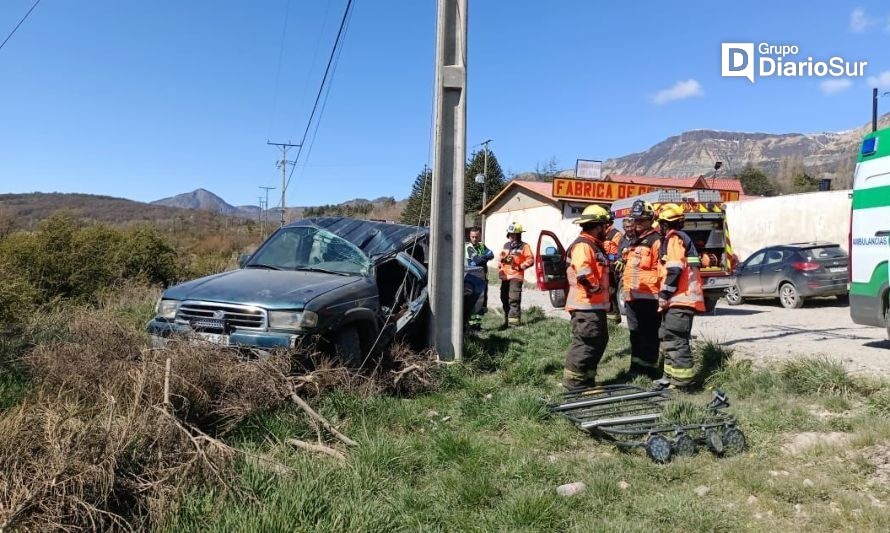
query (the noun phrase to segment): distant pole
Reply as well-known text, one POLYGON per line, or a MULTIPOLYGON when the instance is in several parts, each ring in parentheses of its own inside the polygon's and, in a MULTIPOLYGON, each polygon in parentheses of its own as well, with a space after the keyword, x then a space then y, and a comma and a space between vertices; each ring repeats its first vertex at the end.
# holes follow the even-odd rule
POLYGON ((430 251, 430 302, 431 314, 429 338, 442 360, 461 360, 463 345, 463 306, 464 258, 463 241, 464 219, 464 179, 466 156, 466 116, 467 0, 437 0, 437 35, 436 58, 434 163, 431 196, 430 251))
POLYGON ((282 143, 274 143, 267 141, 267 145, 277 146, 281 148, 282 154, 282 158, 278 163, 282 171, 282 180, 281 203, 280 209, 281 213, 280 222, 283 227, 285 223, 286 193, 287 164, 289 163, 293 164, 294 162, 287 160, 286 155, 288 149, 292 147, 300 147, 300 144, 282 143))
POLYGON ((262 221, 261 225, 263 238, 265 239, 266 235, 265 228, 265 222, 267 217, 267 213, 269 202, 269 190, 274 190, 276 187, 269 187, 262 186, 258 187, 265 190, 265 204, 261 203, 260 209, 262 214, 262 221))
POLYGON ((872 132, 875 132, 877 130, 878 116, 878 88, 873 88, 873 95, 872 118, 872 132))
POLYGON ((262 235, 262 208, 263 198, 262 196, 258 196, 258 203, 259 207, 258 212, 258 219, 257 219, 259 230, 260 228, 260 232, 262 235))
MULTIPOLYGON (((484 147, 484 156, 483 179, 483 184, 482 207, 484 208, 487 203, 487 173, 489 149, 489 144, 493 139, 489 139, 481 143, 484 147)), ((481 213, 480 230, 480 239, 484 244, 485 230, 485 214, 481 213)))

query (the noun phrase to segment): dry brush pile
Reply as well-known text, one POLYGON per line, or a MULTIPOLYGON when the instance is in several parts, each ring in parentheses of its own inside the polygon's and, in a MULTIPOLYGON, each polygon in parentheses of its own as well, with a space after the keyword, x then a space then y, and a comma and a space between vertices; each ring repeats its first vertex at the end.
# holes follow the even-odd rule
MULTIPOLYGON (((432 385, 429 363, 406 350, 395 348, 387 365, 357 373, 336 367, 314 353, 296 360, 292 354, 276 354, 262 360, 247 360, 234 351, 208 345, 177 343, 162 350, 148 348, 143 334, 118 321, 106 311, 76 311, 55 316, 41 331, 52 333, 26 354, 22 362, 33 382, 32 393, 17 406, 0 413, 0 529, 53 530, 136 529, 161 522, 189 488, 208 483, 222 490, 246 492, 236 477, 234 457, 252 453, 234 449, 224 442, 226 435, 251 414, 295 402, 319 428, 316 444, 292 439, 287 442, 311 453, 322 453, 347 461, 343 447, 357 445, 310 407, 311 399, 331 387, 348 388, 359 394, 410 393, 432 385), (322 428, 335 439, 337 445, 322 443, 322 428)), ((265 456, 251 458, 276 468, 281 467, 265 456)))

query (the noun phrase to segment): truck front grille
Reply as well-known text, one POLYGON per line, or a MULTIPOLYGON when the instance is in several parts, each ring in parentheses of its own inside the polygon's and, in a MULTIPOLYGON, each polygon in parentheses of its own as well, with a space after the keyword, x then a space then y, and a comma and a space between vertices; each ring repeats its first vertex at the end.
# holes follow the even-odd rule
POLYGON ((176 321, 188 325, 197 331, 212 332, 225 332, 235 328, 259 330, 265 329, 267 322, 266 311, 257 307, 207 302, 186 301, 181 304, 176 316, 176 321))

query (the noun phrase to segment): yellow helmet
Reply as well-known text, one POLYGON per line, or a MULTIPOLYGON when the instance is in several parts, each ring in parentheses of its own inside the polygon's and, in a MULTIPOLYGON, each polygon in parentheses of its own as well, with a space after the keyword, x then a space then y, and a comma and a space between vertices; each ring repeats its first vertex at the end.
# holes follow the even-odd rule
POLYGON ((592 204, 585 208, 579 218, 573 221, 574 224, 599 223, 608 223, 612 220, 610 212, 606 209, 596 204, 592 204))
POLYGON ((508 226, 507 231, 508 234, 515 233, 519 234, 524 232, 522 225, 516 222, 513 222, 508 226))
POLYGON ((661 221, 673 222, 682 221, 684 218, 684 210, 680 205, 673 203, 669 203, 661 206, 658 212, 658 220, 661 221))

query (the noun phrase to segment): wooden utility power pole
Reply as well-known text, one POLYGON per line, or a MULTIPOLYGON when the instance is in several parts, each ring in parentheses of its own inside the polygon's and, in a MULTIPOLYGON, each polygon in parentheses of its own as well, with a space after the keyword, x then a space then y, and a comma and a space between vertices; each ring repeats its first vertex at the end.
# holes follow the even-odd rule
POLYGON ((264 240, 266 236, 265 228, 267 216, 267 212, 269 203, 269 190, 274 190, 275 187, 260 186, 259 188, 264 189, 266 194, 265 199, 264 205, 261 200, 261 206, 260 204, 262 214, 261 231, 264 240))
POLYGON ((466 155, 466 118, 467 0, 437 0, 437 29, 435 105, 435 145, 431 197, 430 250, 430 302, 432 317, 429 334, 431 342, 442 360, 461 360, 463 344, 463 290, 464 268, 463 234, 464 230, 464 179, 466 155))
POLYGON ((294 164, 294 161, 288 161, 286 157, 287 150, 292 147, 300 147, 300 144, 280 143, 274 143, 267 141, 267 145, 277 146, 281 148, 282 153, 282 157, 278 164, 281 168, 282 174, 281 210, 280 222, 283 227, 285 223, 285 199, 287 183, 287 167, 288 163, 294 164))

